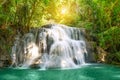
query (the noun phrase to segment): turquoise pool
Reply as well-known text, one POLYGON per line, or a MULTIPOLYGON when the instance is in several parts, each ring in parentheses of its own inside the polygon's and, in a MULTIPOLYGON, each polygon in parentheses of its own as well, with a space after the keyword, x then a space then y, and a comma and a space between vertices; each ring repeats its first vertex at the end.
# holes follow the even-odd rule
POLYGON ((120 80, 120 67, 110 66, 112 65, 96 64, 90 64, 82 66, 80 68, 72 69, 51 69, 47 70, 33 69, 21 69, 15 68, 17 69, 8 68, 0 69, 0 80, 120 80))

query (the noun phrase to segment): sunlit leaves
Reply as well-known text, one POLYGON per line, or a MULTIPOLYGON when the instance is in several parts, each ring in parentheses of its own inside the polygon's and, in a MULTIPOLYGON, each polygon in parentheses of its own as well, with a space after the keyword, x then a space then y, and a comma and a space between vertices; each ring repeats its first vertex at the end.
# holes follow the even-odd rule
POLYGON ((112 48, 110 49, 114 50, 117 50, 117 46, 119 46, 120 44, 120 28, 116 26, 115 26, 113 27, 112 27, 107 30, 103 32, 98 35, 99 36, 100 46, 106 49, 112 48))
POLYGON ((49 4, 50 0, 43 0, 44 4, 47 5, 49 4))

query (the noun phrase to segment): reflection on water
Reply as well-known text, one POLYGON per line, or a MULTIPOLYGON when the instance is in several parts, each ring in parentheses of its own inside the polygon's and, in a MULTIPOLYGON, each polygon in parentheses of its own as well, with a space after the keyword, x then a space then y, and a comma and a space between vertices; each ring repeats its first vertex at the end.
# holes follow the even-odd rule
POLYGON ((9 68, 5 69, 0 69, 0 80, 120 80, 120 67, 110 66, 111 65, 96 64, 93 64, 89 65, 85 65, 79 68, 73 69, 62 69, 64 70, 58 69, 52 69, 46 70, 30 69, 9 69, 11 68, 7 69, 9 68))

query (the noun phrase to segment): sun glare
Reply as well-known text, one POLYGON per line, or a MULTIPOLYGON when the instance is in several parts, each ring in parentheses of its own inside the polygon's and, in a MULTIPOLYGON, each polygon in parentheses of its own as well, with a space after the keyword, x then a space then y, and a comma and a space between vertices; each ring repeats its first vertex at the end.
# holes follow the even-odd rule
POLYGON ((61 9, 61 14, 66 14, 67 12, 67 7, 66 9, 65 7, 61 9))

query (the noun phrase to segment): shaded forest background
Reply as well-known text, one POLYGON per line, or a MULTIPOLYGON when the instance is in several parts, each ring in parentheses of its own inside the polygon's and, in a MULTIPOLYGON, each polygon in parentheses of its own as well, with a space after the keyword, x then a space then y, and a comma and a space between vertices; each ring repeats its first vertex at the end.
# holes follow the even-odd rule
POLYGON ((9 54, 11 53, 11 48, 13 44, 14 39, 17 33, 22 35, 27 32, 32 28, 40 27, 41 26, 47 24, 55 23, 64 24, 70 26, 78 27, 83 27, 90 31, 90 35, 91 34, 93 38, 94 36, 93 40, 95 43, 94 47, 100 46, 98 47, 100 47, 105 51, 107 52, 106 62, 114 64, 115 63, 119 64, 120 62, 120 0, 0 0, 0 55, 9 54))

